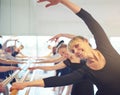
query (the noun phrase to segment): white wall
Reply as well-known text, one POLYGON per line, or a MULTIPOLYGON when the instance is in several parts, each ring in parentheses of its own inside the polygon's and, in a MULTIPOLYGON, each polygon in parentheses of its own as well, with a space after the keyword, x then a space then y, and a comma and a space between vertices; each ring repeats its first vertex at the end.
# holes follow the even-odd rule
MULTIPOLYGON (((59 4, 59 5, 53 7, 47 8, 43 7, 46 3, 37 4, 36 1, 38 0, 0 0, 0 34, 3 35, 33 35, 48 36, 55 35, 55 34, 63 32, 83 35, 89 37, 91 37, 91 34, 89 33, 87 28, 79 18, 73 14, 66 8, 59 4)), ((120 27, 119 29, 120 23, 120 8, 119 3, 120 5, 120 0, 71 0, 80 5, 91 13, 97 19, 107 32, 108 36, 120 36, 120 27)))

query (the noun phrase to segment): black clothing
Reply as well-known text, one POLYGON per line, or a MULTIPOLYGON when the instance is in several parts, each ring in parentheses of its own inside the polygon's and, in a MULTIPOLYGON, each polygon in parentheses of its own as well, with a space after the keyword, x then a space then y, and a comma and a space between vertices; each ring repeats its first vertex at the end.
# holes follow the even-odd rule
POLYGON ((106 63, 104 67, 100 70, 93 70, 86 66, 86 64, 85 64, 79 69, 71 73, 64 76, 59 77, 55 77, 45 78, 44 80, 45 84, 45 88, 46 87, 60 86, 72 84, 79 80, 80 81, 85 77, 87 77, 97 86, 98 90, 96 94, 97 95, 120 95, 120 56, 112 46, 104 31, 101 27, 96 21, 89 13, 82 9, 77 15, 84 21, 92 33, 95 39, 97 48, 103 55, 105 57, 106 63))
MULTIPOLYGON (((93 83, 87 78, 83 78, 85 79, 81 81, 77 80, 79 81, 76 81, 76 83, 74 83, 72 88, 71 95, 94 95, 94 90, 93 83)), ((80 63, 73 63, 68 59, 64 61, 63 60, 64 64, 66 64, 67 67, 71 68, 72 71, 74 71, 82 67, 86 62, 86 60, 81 60, 80 63)))
POLYGON ((2 49, 2 44, 0 44, 0 49, 2 49))
POLYGON ((16 51, 14 51, 14 53, 13 51, 11 55, 14 57, 18 56, 16 55, 20 53, 16 51))
MULTIPOLYGON (((7 79, 5 78, 10 76, 8 75, 12 75, 14 71, 12 70, 11 70, 4 72, 0 72, 0 79, 4 79, 2 80, 7 79)), ((18 67, 18 64, 6 64, 0 63, 0 66, 14 66, 18 67)), ((19 52, 14 51, 11 55, 14 57, 16 57, 16 56, 19 52)), ((14 78, 10 83, 12 84, 12 83, 16 81, 14 78)))

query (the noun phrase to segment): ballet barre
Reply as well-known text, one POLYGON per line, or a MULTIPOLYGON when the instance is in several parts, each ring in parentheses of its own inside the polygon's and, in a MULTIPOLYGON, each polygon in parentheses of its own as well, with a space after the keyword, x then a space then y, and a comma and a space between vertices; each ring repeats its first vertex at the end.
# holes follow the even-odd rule
POLYGON ((16 77, 21 70, 16 70, 15 72, 3 81, 2 82, 3 85, 5 86, 12 80, 16 77))
MULTIPOLYGON (((31 78, 30 81, 33 81, 34 79, 35 74, 36 70, 35 71, 34 70, 31 78)), ((27 91, 26 89, 25 95, 29 95, 29 94, 31 87, 29 87, 28 89, 27 87, 27 91)))
MULTIPOLYGON (((27 70, 26 72, 20 80, 19 82, 21 83, 24 82, 28 75, 30 71, 31 70, 27 70)), ((10 94, 11 95, 17 95, 18 91, 19 90, 12 90, 10 94)))

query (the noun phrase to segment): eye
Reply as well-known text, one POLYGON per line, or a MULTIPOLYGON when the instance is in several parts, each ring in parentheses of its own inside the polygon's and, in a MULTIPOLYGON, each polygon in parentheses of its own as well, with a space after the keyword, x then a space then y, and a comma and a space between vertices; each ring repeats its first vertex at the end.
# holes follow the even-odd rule
POLYGON ((71 53, 75 53, 75 51, 73 50, 71 50, 71 53))
POLYGON ((79 44, 74 45, 75 48, 78 48, 79 46, 79 44))

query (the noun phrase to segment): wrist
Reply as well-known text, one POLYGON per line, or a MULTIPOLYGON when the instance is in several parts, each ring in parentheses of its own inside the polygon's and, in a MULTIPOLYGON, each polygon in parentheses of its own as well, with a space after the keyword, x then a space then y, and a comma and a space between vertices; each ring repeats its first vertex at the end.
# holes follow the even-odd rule
POLYGON ((30 83, 26 82, 24 82, 23 86, 24 84, 24 87, 30 87, 30 83))

